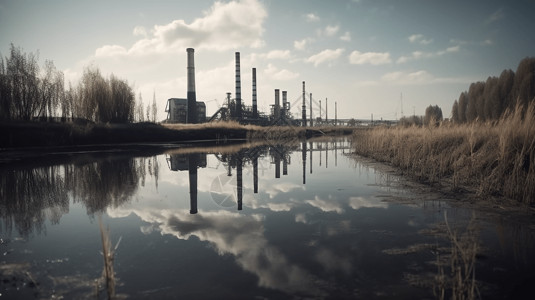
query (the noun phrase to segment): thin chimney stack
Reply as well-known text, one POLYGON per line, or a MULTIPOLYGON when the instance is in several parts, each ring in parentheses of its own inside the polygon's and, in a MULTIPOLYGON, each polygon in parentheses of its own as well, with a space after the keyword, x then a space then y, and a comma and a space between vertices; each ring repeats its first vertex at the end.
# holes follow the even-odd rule
POLYGON ((186 48, 187 54, 187 123, 193 124, 197 123, 197 108, 195 86, 195 81, 194 58, 194 48, 186 48))

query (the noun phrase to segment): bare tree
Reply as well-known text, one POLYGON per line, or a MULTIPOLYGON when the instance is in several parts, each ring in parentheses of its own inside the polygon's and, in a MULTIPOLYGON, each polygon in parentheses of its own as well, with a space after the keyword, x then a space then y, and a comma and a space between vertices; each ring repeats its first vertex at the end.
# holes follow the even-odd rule
POLYGON ((152 110, 152 121, 155 122, 157 121, 157 107, 156 100, 155 91, 153 91, 153 95, 152 110))
POLYGON ((136 111, 136 118, 138 122, 142 122, 144 121, 143 102, 141 91, 138 96, 138 101, 136 111))
POLYGON ((109 83, 111 92, 111 112, 112 112, 110 120, 112 122, 124 123, 125 122, 132 122, 134 119, 135 101, 135 97, 132 89, 127 82, 119 79, 112 74, 110 77, 109 83))
POLYGON ((39 102, 37 101, 39 93, 39 82, 38 77, 39 71, 39 67, 37 63, 38 55, 31 53, 27 55, 23 53, 21 47, 17 48, 11 43, 10 56, 6 62, 7 83, 10 87, 10 97, 12 117, 15 119, 29 120, 39 111, 39 102))
POLYGON ((11 119, 12 115, 12 111, 11 109, 12 105, 11 98, 11 86, 9 83, 6 66, 4 59, 0 54, 0 120, 6 120, 11 119))

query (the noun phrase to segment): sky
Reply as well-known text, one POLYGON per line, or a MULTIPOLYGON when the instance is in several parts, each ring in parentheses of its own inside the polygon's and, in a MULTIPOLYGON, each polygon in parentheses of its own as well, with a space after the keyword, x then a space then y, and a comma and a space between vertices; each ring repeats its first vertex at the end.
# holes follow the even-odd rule
POLYGON ((46 60, 52 60, 57 69, 64 72, 66 84, 77 85, 85 67, 97 66, 105 77, 113 74, 128 81, 146 105, 156 98, 159 120, 166 118, 164 110, 168 98, 186 98, 187 90, 186 68, 187 60, 186 48, 195 48, 196 95, 198 101, 205 101, 208 115, 213 114, 225 100, 227 92, 235 93, 235 52, 241 52, 242 99, 247 106, 252 104, 252 68, 257 68, 258 109, 267 113, 274 100, 274 89, 287 90, 292 114, 301 118, 302 81, 306 82, 307 105, 312 92, 314 118, 320 115, 319 100, 322 106, 321 113, 325 118, 325 103, 328 98, 328 117, 333 119, 336 101, 338 118, 376 119, 395 120, 402 116, 423 115, 428 105, 440 105, 445 117, 450 117, 453 101, 475 81, 485 81, 488 76, 498 76, 505 68, 515 71, 522 58, 535 55, 535 0, 498 1, 494 0, 452 1, 418 0, 324 0, 140 1, 61 0, 51 1, 0 1, 0 54, 7 57, 11 43, 29 53, 39 53, 40 65, 46 60))

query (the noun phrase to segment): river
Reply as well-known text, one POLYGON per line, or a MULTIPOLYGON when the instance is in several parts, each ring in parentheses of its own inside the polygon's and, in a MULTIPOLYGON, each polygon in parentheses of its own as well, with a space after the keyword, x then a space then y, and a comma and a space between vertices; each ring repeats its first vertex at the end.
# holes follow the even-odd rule
POLYGON ((351 155, 351 142, 346 138, 326 138, 313 141, 294 141, 188 147, 171 145, 110 149, 87 149, 26 155, 0 163, 0 299, 31 299, 54 298, 75 299, 106 299, 106 284, 103 278, 103 251, 102 232, 109 232, 115 277, 112 282, 117 298, 145 299, 426 299, 463 294, 499 299, 515 297, 528 292, 534 279, 535 251, 533 222, 522 221, 499 214, 490 214, 452 202, 439 194, 427 194, 387 168, 351 155))

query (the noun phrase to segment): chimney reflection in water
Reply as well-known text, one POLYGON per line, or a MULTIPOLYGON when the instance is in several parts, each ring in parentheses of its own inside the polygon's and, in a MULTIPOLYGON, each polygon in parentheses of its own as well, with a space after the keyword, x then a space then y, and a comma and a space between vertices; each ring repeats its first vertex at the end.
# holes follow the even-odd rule
POLYGON ((253 160, 253 175, 254 189, 254 193, 257 194, 258 192, 258 155, 255 155, 255 156, 253 160))
POLYGON ((237 194, 238 210, 242 210, 243 187, 242 171, 243 163, 242 157, 238 152, 237 159, 237 164, 236 169, 237 167, 237 194))
POLYGON ((303 141, 301 147, 302 145, 302 156, 303 174, 303 184, 306 184, 306 159, 307 145, 306 141, 303 141))
MULTIPOLYGON (((244 152, 240 152, 228 155, 226 154, 221 157, 226 164, 227 176, 232 176, 232 169, 236 167, 236 190, 237 210, 243 210, 243 166, 246 161, 251 161, 253 166, 253 192, 257 195, 259 186, 258 168, 259 160, 262 156, 261 151, 244 152)), ((169 166, 172 171, 183 171, 188 170, 189 180, 190 206, 190 214, 198 214, 197 204, 198 194, 198 168, 206 168, 206 153, 192 153, 194 154, 171 155, 168 159, 169 166)), ((312 174, 313 162, 312 164, 313 151, 319 151, 319 166, 321 166, 323 152, 325 152, 325 167, 328 168, 328 161, 329 143, 335 155, 335 163, 337 166, 337 153, 339 149, 343 150, 346 149, 343 143, 339 144, 336 142, 318 142, 315 148, 313 142, 302 141, 301 144, 302 168, 302 183, 306 185, 306 173, 307 151, 310 156, 310 173, 312 174)), ((283 166, 283 175, 288 175, 288 165, 292 163, 290 153, 296 150, 282 146, 265 148, 264 153, 268 153, 275 165, 275 178, 280 178, 281 162, 283 166)))
POLYGON ((197 158, 198 154, 188 154, 188 165, 189 179, 190 201, 190 214, 195 214, 198 212, 197 207, 197 188, 198 172, 197 170, 198 160, 197 158))

